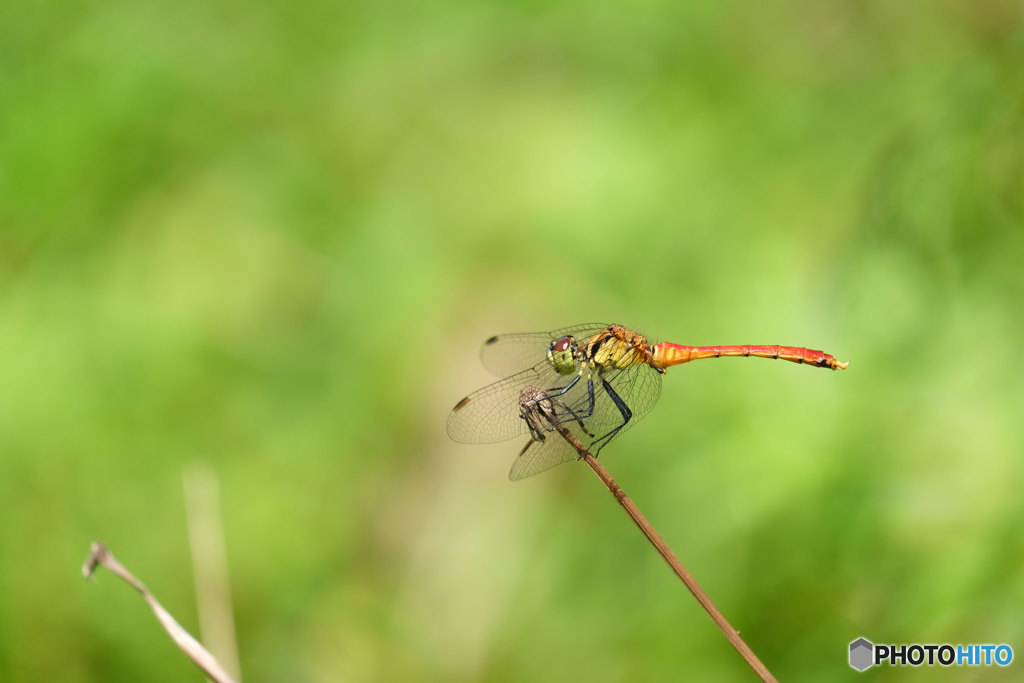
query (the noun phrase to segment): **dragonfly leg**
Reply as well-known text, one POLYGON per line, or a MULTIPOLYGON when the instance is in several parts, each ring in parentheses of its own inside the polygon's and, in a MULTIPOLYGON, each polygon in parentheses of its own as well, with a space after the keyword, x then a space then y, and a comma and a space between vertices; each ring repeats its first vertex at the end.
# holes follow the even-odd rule
MULTIPOLYGON (((580 413, 581 416, 588 417, 593 415, 595 399, 592 377, 588 377, 587 389, 588 401, 588 407, 586 411, 580 413)), ((558 387, 547 390, 548 396, 552 398, 563 395, 569 391, 580 379, 583 375, 579 375, 563 388, 558 387)))
POLYGON ((602 385, 606 392, 620 412, 623 422, 608 433, 603 435, 591 443, 591 447, 597 446, 592 452, 596 455, 606 445, 607 445, 616 434, 623 429, 632 417, 632 411, 606 380, 602 379, 602 385))
POLYGON ((554 397, 564 395, 578 383, 582 376, 583 375, 577 375, 571 382, 564 387, 557 387, 546 390, 546 394, 550 397, 554 397))
POLYGON ((595 400, 595 396, 592 377, 588 377, 587 389, 588 391, 588 408, 585 414, 588 417, 593 415, 594 411, 595 400))
POLYGON ((582 418, 593 414, 594 408, 593 379, 588 377, 588 410, 583 416, 556 397, 563 395, 577 383, 582 375, 578 375, 566 387, 550 389, 545 392, 528 386, 521 392, 520 403, 520 418, 526 422, 530 433, 530 438, 520 452, 520 456, 526 453, 533 444, 546 442, 547 432, 556 430, 569 421, 569 415, 587 437, 593 438, 594 434, 587 428, 582 418))
POLYGON ((530 439, 519 453, 521 457, 535 443, 541 443, 545 441, 547 436, 546 431, 554 431, 564 422, 556 412, 556 407, 564 413, 571 415, 582 431, 588 436, 592 438, 594 434, 588 430, 579 415, 563 402, 555 398, 548 397, 545 393, 535 389, 527 388, 522 393, 520 401, 520 418, 526 422, 530 433, 530 439))
MULTIPOLYGON (((588 405, 585 411, 578 413, 564 403, 559 401, 555 401, 569 414, 570 414, 587 436, 593 438, 594 434, 587 429, 582 418, 589 418, 594 414, 595 396, 592 377, 588 376, 587 387, 588 405)), ((578 381, 581 376, 577 376, 563 392, 568 390, 574 384, 578 381)))
MULTIPOLYGON (((582 419, 584 417, 589 417, 593 412, 592 404, 588 413, 579 414, 563 402, 555 400, 551 400, 569 415, 571 415, 573 419, 587 436, 591 437, 595 436, 586 427, 582 419)), ((591 387, 591 402, 592 400, 592 384, 591 387)))
MULTIPOLYGON (((588 381, 589 397, 589 406, 587 412, 579 413, 562 401, 555 398, 558 394, 552 395, 545 392, 545 398, 532 402, 538 412, 550 426, 545 431, 554 431, 558 425, 568 421, 561 418, 567 414, 578 424, 583 433, 590 437, 595 436, 587 428, 583 421, 583 417, 588 417, 593 414, 593 405, 594 401, 592 381, 588 381), (548 404, 545 408, 544 403, 548 404), (558 411, 553 410, 557 407, 558 411)), ((526 421, 531 432, 531 437, 536 441, 544 441, 546 436, 538 424, 539 420, 535 418, 528 418, 526 414, 519 416, 526 421)), ((556 388, 549 391, 558 391, 556 388)))
POLYGON ((531 441, 543 442, 546 438, 545 432, 537 425, 538 419, 534 417, 529 417, 525 415, 520 415, 521 419, 525 420, 529 429, 531 437, 531 441))
MULTIPOLYGON (((563 402, 555 400, 559 396, 563 396, 577 384, 583 375, 579 374, 569 384, 564 387, 557 387, 549 389, 545 392, 550 399, 564 409, 583 427, 581 418, 589 417, 593 415, 595 402, 595 397, 592 377, 588 376, 587 388, 588 404, 586 411, 578 413, 570 408, 563 402)), ((588 436, 593 436, 585 428, 584 429, 588 436)))

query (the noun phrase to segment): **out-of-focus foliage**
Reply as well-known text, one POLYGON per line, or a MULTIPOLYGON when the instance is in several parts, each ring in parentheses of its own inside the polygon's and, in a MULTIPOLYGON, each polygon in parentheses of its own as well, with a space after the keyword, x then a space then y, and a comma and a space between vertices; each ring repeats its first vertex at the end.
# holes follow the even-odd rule
MULTIPOLYGON (((683 344, 772 343, 812 346, 853 362, 845 374, 737 358, 671 369, 658 407, 601 457, 756 652, 782 681, 829 681, 848 674, 846 644, 861 635, 877 642, 1007 642, 1024 655, 1024 447, 1024 383, 1018 364, 1024 332, 1024 36, 1019 3, 1006 1, 729 3, 648 1, 623 6, 576 2, 156 2, 4 3, 0 14, 0 679, 7 681, 200 681, 133 593, 104 573, 90 586, 77 573, 91 541, 101 537, 191 631, 198 632, 181 471, 198 460, 218 473, 243 673, 248 681, 750 680, 750 672, 588 471, 570 464, 513 486, 504 476, 521 443, 469 448, 447 441, 443 421, 455 400, 489 380, 478 364, 478 343, 490 334, 607 320, 683 344)), ((984 670, 973 680, 1005 680, 1012 670, 984 670)))

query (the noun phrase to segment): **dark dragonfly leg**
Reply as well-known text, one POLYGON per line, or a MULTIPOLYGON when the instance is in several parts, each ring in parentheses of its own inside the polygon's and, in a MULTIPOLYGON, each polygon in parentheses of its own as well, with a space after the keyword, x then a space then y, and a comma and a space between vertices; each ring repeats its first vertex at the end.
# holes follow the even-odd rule
MULTIPOLYGON (((588 406, 586 411, 578 413, 568 408, 565 403, 559 402, 573 417, 578 422, 583 418, 592 416, 594 411, 595 401, 595 397, 592 377, 588 376, 587 386, 588 406)), ((569 384, 564 387, 558 387, 550 389, 545 392, 552 399, 565 394, 581 379, 582 375, 577 375, 569 384)))
POLYGON ((559 401, 555 401, 565 412, 569 414, 587 436, 591 437, 595 436, 586 427, 582 419, 584 417, 588 417, 593 414, 593 399, 594 401, 592 382, 588 382, 588 387, 590 398, 590 406, 586 413, 579 414, 563 402, 559 401))
POLYGON ((623 422, 612 430, 595 440, 590 444, 594 455, 597 455, 603 447, 609 443, 619 431, 623 429, 632 417, 632 411, 615 391, 607 381, 602 378, 601 382, 604 389, 620 412, 623 422))
POLYGON ((549 397, 560 396, 566 393, 578 383, 582 376, 581 374, 578 374, 569 384, 564 387, 557 387, 549 389, 545 392, 549 397))
POLYGON ((530 432, 532 441, 543 442, 546 438, 545 431, 541 430, 537 423, 537 420, 532 417, 521 413, 520 418, 524 420, 527 424, 530 432))
POLYGON ((563 422, 560 416, 556 414, 556 407, 564 413, 571 415, 583 433, 592 438, 594 434, 588 430, 578 415, 563 402, 549 396, 543 392, 529 387, 523 390, 520 405, 520 416, 527 424, 531 437, 519 454, 523 455, 534 443, 544 442, 546 438, 546 431, 555 431, 563 422), (534 398, 527 398, 532 394, 534 398))
POLYGON ((553 431, 567 422, 569 417, 578 425, 583 434, 592 439, 594 435, 585 425, 583 418, 592 416, 594 412, 595 398, 592 377, 588 376, 587 388, 588 404, 585 412, 578 412, 557 398, 565 395, 581 380, 582 374, 579 374, 564 387, 555 387, 544 392, 536 391, 538 396, 526 403, 521 403, 520 407, 521 413, 520 417, 526 421, 531 437, 519 455, 524 454, 533 443, 545 442, 546 436, 545 431, 553 431))
POLYGON ((563 402, 547 395, 544 399, 536 400, 531 402, 536 412, 535 415, 540 415, 549 426, 542 430, 538 423, 539 419, 521 413, 520 418, 526 421, 534 441, 544 441, 546 437, 545 431, 554 431, 558 425, 569 421, 556 413, 555 408, 564 415, 570 416, 587 436, 594 436, 586 427, 582 418, 590 415, 594 412, 592 405, 587 413, 579 414, 563 402), (550 408, 544 409, 542 404, 546 402, 550 404, 550 408))

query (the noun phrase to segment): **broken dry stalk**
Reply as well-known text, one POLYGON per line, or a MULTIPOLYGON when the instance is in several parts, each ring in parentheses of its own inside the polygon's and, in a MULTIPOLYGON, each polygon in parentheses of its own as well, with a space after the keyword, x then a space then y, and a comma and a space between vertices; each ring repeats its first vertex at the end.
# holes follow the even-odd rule
POLYGON ((126 582, 138 591, 149 605, 158 620, 179 648, 201 668, 209 678, 219 683, 237 683, 234 679, 204 647, 183 628, 149 591, 147 587, 118 562, 103 543, 97 541, 92 544, 89 554, 82 568, 83 574, 86 578, 92 578, 98 564, 102 566, 126 582))

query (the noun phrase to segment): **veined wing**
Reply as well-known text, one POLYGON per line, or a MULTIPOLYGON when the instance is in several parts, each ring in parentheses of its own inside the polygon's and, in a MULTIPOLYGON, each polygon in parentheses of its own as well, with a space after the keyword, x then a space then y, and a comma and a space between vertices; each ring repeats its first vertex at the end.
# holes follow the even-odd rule
MULTIPOLYGON (((630 427, 650 411, 660 394, 661 374, 644 362, 624 363, 625 367, 606 369, 600 367, 581 375, 560 375, 545 357, 552 341, 568 334, 584 342, 606 328, 604 324, 587 324, 541 333, 498 335, 485 342, 482 354, 485 365, 492 371, 505 372, 528 364, 528 368, 470 394, 456 405, 448 419, 448 433, 453 440, 466 443, 489 443, 529 435, 530 439, 513 464, 509 475, 512 480, 522 479, 578 457, 576 452, 555 427, 567 427, 592 453, 597 454, 610 440, 630 427), (531 404, 523 398, 532 394, 544 396, 544 401, 531 404)), ((629 353, 640 354, 639 350, 631 349, 629 353)))
POLYGON ((526 387, 542 387, 546 390, 567 385, 573 378, 558 374, 547 360, 543 359, 530 368, 473 392, 458 402, 450 414, 447 423, 447 433, 454 441, 464 443, 490 443, 502 441, 528 433, 529 429, 521 414, 519 405, 522 389, 526 387))
POLYGON ((552 398, 545 392, 533 386, 528 386, 522 390, 519 404, 521 415, 530 428, 531 436, 510 469, 509 479, 515 481, 549 469, 559 464, 579 457, 578 453, 567 440, 570 436, 578 440, 584 436, 593 436, 585 426, 581 416, 574 414, 560 398, 552 398))
POLYGON ((548 332, 502 334, 492 337, 485 341, 481 350, 481 359, 484 366, 491 373, 501 377, 521 372, 525 368, 533 367, 539 362, 545 360, 551 342, 565 335, 569 335, 582 339, 589 338, 605 328, 607 324, 589 323, 564 328, 548 332))
POLYGON ((589 448, 593 447, 597 449, 590 451, 595 454, 601 450, 608 441, 601 439, 621 424, 623 426, 614 436, 618 436, 633 426, 649 412, 659 398, 661 389, 661 374, 647 364, 637 364, 624 369, 605 372, 603 378, 631 412, 631 419, 623 425, 623 417, 621 411, 600 381, 601 375, 595 374, 595 399, 594 415, 587 425, 594 434, 594 439, 582 440, 589 448))
POLYGON ((639 364, 626 368, 593 375, 594 388, 593 409, 590 408, 590 395, 583 379, 562 396, 547 391, 547 406, 536 406, 528 416, 535 427, 534 431, 544 435, 544 440, 531 439, 513 463, 509 475, 510 480, 516 481, 533 475, 579 457, 578 453, 555 427, 559 425, 567 429, 595 455, 614 437, 618 436, 647 414, 660 395, 661 375, 650 366, 639 364), (633 414, 627 423, 622 412, 605 387, 605 381, 633 414))
MULTIPOLYGON (((540 473, 568 461, 578 459, 579 455, 575 449, 556 431, 547 431, 545 441, 530 440, 513 463, 509 472, 509 480, 516 481, 540 473)), ((576 422, 565 423, 579 439, 582 435, 581 430, 576 422)))

